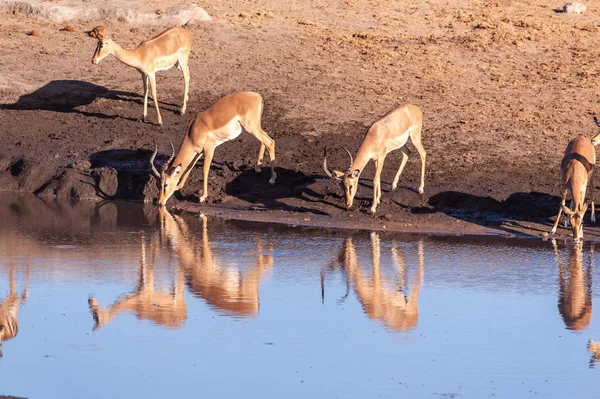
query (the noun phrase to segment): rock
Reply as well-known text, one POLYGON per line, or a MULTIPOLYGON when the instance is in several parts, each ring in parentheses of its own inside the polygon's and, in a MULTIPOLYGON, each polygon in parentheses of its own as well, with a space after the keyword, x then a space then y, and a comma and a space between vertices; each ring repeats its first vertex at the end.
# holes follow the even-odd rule
POLYGON ((576 2, 569 2, 563 6, 563 12, 567 13, 580 14, 584 14, 587 9, 587 8, 584 4, 576 2))
POLYGON ((87 170, 91 168, 91 162, 86 160, 77 160, 74 162, 67 166, 72 169, 81 170, 87 170))

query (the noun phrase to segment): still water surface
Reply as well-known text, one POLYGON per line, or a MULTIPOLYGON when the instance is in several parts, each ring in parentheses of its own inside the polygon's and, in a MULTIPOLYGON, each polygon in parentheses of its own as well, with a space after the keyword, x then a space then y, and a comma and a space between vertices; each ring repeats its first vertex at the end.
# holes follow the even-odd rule
POLYGON ((586 346, 589 339, 600 340, 600 323, 591 310, 599 305, 599 295, 592 289, 600 277, 593 249, 588 243, 580 249, 567 242, 550 243, 539 240, 420 236, 297 228, 240 222, 158 211, 156 207, 133 204, 54 203, 31 197, 11 197, 0 200, 0 324, 5 325, 0 364, 0 394, 34 398, 206 397, 291 398, 459 397, 463 398, 594 397, 600 378, 600 369, 586 346))

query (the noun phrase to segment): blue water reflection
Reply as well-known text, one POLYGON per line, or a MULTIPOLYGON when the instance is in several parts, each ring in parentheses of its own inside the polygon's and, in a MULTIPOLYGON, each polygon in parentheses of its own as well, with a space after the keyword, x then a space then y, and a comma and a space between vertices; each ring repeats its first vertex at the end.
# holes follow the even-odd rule
POLYGON ((599 280, 593 246, 513 239, 417 236, 298 228, 246 223, 158 211, 156 207, 133 204, 63 204, 26 197, 0 199, 0 324, 5 325, 0 363, 0 395, 31 397, 310 397, 508 397, 593 397, 600 373, 587 341, 600 338, 599 323, 591 311, 599 305, 593 282, 599 280))

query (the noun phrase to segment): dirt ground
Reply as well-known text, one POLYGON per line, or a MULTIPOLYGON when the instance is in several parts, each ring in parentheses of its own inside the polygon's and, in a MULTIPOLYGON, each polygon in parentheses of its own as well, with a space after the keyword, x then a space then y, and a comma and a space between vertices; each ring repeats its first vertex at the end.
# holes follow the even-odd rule
MULTIPOLYGON (((459 234, 538 235, 550 229, 559 207, 560 160, 568 141, 579 133, 591 138, 598 132, 591 115, 600 110, 598 99, 597 37, 600 30, 600 4, 590 2, 587 14, 574 15, 557 12, 561 2, 435 0, 394 2, 379 0, 345 1, 264 0, 258 1, 223 0, 201 4, 214 20, 187 26, 194 38, 191 59, 191 93, 186 116, 177 115, 183 93, 183 77, 176 68, 158 74, 157 86, 164 126, 157 126, 155 110, 149 104, 148 123, 137 121, 142 113, 142 81, 139 73, 111 57, 94 66, 90 62, 97 43, 84 32, 101 24, 113 40, 129 49, 164 29, 156 26, 129 26, 101 21, 72 21, 73 32, 26 15, 9 13, 0 16, 0 185, 1 190, 33 192, 39 195, 102 200, 151 200, 157 196, 156 182, 149 174, 149 158, 156 138, 162 163, 170 156, 169 139, 178 145, 191 118, 222 96, 236 91, 257 90, 265 100, 263 127, 276 141, 278 183, 268 185, 268 167, 258 174, 252 169, 260 144, 248 133, 217 148, 210 175, 208 204, 197 203, 202 182, 200 161, 184 189, 169 201, 169 206, 234 218, 299 224, 459 234), (391 182, 402 158, 399 150, 388 155, 382 176, 383 196, 376 215, 371 215, 373 164, 365 168, 353 210, 345 210, 340 185, 326 177, 322 169, 323 149, 329 147, 329 164, 343 170, 349 165, 341 144, 355 153, 368 127, 391 109, 407 101, 418 106, 424 111, 423 143, 427 153, 425 195, 417 194, 421 161, 414 150, 396 191, 391 192, 391 182)), ((600 239, 600 229, 586 223, 586 239, 600 239)), ((159 9, 185 2, 143 1, 159 9)))

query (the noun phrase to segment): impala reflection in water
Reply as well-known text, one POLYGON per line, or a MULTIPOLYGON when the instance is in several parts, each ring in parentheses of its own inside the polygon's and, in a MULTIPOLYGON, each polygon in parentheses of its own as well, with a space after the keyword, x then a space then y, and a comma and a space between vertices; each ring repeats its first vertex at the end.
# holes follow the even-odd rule
POLYGON ((590 323, 592 316, 592 278, 591 274, 594 250, 594 244, 592 243, 590 248, 589 261, 585 266, 583 263, 583 255, 581 243, 572 246, 566 245, 568 253, 568 261, 566 265, 563 261, 559 252, 556 241, 552 241, 555 252, 559 275, 559 295, 558 308, 566 327, 569 329, 577 331, 587 328, 590 323))
POLYGON ((594 280, 600 277, 591 242, 555 244, 537 239, 500 239, 496 237, 437 237, 312 228, 243 222, 181 212, 169 213, 154 206, 125 203, 58 202, 41 198, 0 196, 0 321, 6 325, 3 338, 18 337, 3 343, 4 356, 0 361, 0 396, 57 398, 74 397, 190 397, 201 387, 203 397, 367 397, 462 397, 466 398, 595 397, 600 369, 600 319, 591 317, 600 295, 592 290, 594 280), (92 334, 94 312, 98 328, 92 334))
POLYGON ((29 266, 27 267, 25 288, 23 290, 20 295, 17 294, 15 276, 15 269, 16 269, 13 258, 11 260, 9 270, 9 291, 8 295, 0 304, 0 357, 3 357, 2 346, 3 342, 14 338, 17 336, 19 327, 18 316, 19 307, 24 303, 28 295, 28 291, 30 282, 30 270, 29 266))
MULTIPOLYGON (((371 244, 372 276, 365 273, 358 259, 357 251, 351 237, 346 238, 337 258, 337 264, 341 264, 349 285, 353 287, 356 295, 368 317, 376 321, 382 322, 387 328, 396 331, 409 331, 417 327, 419 312, 418 305, 419 295, 423 281, 424 271, 424 246, 423 241, 418 241, 418 267, 410 283, 410 294, 404 294, 407 287, 407 268, 399 246, 394 243, 391 253, 396 271, 396 283, 391 282, 381 271, 381 246, 379 233, 371 232, 371 244)), ((322 293, 324 294, 324 285, 322 281, 322 293)))
POLYGON ((183 272, 180 267, 175 266, 175 271, 171 273, 173 289, 169 291, 155 289, 154 270, 154 260, 159 249, 158 232, 153 235, 150 241, 151 254, 149 263, 147 261, 145 233, 141 233, 141 256, 138 282, 135 290, 118 300, 108 308, 103 307, 96 299, 90 297, 88 303, 95 321, 94 331, 108 323, 121 312, 132 312, 139 320, 149 320, 160 326, 179 328, 184 324, 187 318, 187 312, 184 294, 185 289, 183 272))
MULTIPOLYGON (((225 314, 235 316, 257 316, 259 309, 259 284, 263 275, 271 270, 273 263, 273 256, 269 253, 264 253, 265 248, 272 252, 272 243, 265 244, 259 233, 255 235, 256 253, 254 263, 246 268, 225 265, 220 261, 219 256, 212 248, 208 231, 208 221, 206 216, 200 214, 201 226, 200 237, 196 236, 183 218, 171 215, 165 208, 160 208, 161 228, 164 234, 168 237, 171 248, 178 255, 181 266, 185 273, 189 290, 193 295, 202 299, 214 309, 225 314)), ((239 264, 243 265, 251 259, 244 257, 239 264)))

